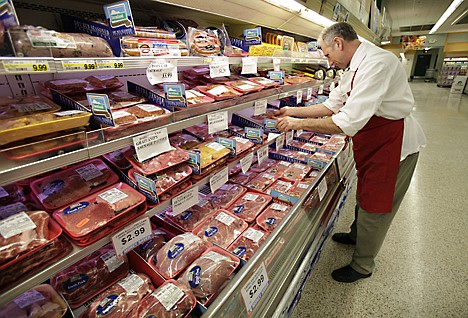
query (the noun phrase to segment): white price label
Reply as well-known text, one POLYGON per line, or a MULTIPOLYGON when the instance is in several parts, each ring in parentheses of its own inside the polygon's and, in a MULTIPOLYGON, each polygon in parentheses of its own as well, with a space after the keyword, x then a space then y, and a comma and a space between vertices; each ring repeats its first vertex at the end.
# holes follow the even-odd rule
POLYGON ((257 150, 257 157, 258 165, 260 166, 264 160, 265 161, 268 158, 269 154, 269 150, 268 145, 257 150))
POLYGON ((267 100, 256 100, 254 104, 254 116, 262 115, 266 113, 267 107, 267 100))
POLYGON ((84 111, 76 110, 66 110, 68 111, 63 111, 54 113, 54 115, 58 116, 59 117, 71 116, 79 114, 83 114, 87 112, 84 111))
POLYGON ((332 91, 335 87, 335 82, 331 82, 330 87, 330 91, 332 91))
POLYGON ((158 155, 172 150, 173 149, 170 144, 166 127, 158 130, 149 132, 139 136, 133 138, 133 142, 136 152, 138 161, 142 162, 146 160, 154 157, 158 155))
POLYGON ((244 195, 243 199, 249 201, 254 201, 260 196, 252 193, 248 193, 244 195))
POLYGON ((158 300, 168 312, 170 311, 172 307, 178 303, 182 297, 184 297, 185 293, 175 285, 171 283, 168 283, 157 290, 153 293, 154 297, 158 299, 158 300))
POLYGON ((245 158, 240 159, 240 163, 241 165, 242 171, 244 174, 248 171, 252 164, 253 158, 253 153, 251 153, 244 157, 245 158))
POLYGON ((227 57, 214 57, 212 61, 209 66, 210 70, 210 77, 212 78, 226 76, 230 76, 231 74, 229 64, 229 58, 227 57))
POLYGON ((220 171, 214 174, 210 179, 210 183, 211 193, 213 193, 228 181, 228 168, 227 166, 220 171))
POLYGON ((27 231, 35 229, 36 225, 31 219, 25 212, 20 212, 0 221, 0 235, 5 239, 7 239, 14 236, 27 231))
POLYGON ((306 99, 307 101, 311 99, 312 97, 312 88, 308 88, 307 91, 306 99))
POLYGON ((318 90, 318 94, 323 94, 324 86, 325 85, 320 85, 318 90))
POLYGON ((111 273, 117 269, 123 264, 124 264, 124 259, 122 258, 117 258, 117 257, 114 250, 111 250, 106 253, 102 255, 101 254, 101 259, 102 259, 109 272, 110 273, 111 273))
POLYGON ((126 277, 117 283, 128 293, 126 294, 131 294, 138 290, 144 283, 144 280, 139 276, 135 274, 126 277))
POLYGON ((271 209, 281 211, 286 211, 288 207, 284 205, 275 203, 276 204, 272 204, 271 207, 271 209))
POLYGON ((96 70, 97 66, 95 60, 75 60, 69 59, 71 60, 66 60, 62 61, 62 66, 64 70, 72 71, 77 70, 96 70))
POLYGON ((152 231, 150 222, 148 216, 145 219, 139 220, 120 231, 112 237, 112 242, 117 256, 121 257, 136 247, 152 238, 152 231))
POLYGON ((154 85, 160 83, 167 83, 178 82, 177 60, 156 59, 151 62, 146 71, 146 75, 151 85, 154 85))
POLYGON ((223 212, 220 212, 216 217, 215 219, 228 226, 230 226, 235 220, 235 218, 223 212))
POLYGON ((257 57, 245 57, 243 58, 242 59, 242 69, 241 74, 256 74, 257 72, 257 64, 258 60, 257 57))
POLYGON ((50 71, 50 66, 48 60, 19 60, 15 61, 5 60, 4 59, 3 64, 6 72, 12 73, 25 72, 32 72, 36 73, 41 72, 46 72, 50 71))
POLYGON ((327 183, 325 177, 319 184, 317 188, 319 196, 319 200, 322 201, 325 196, 325 195, 327 191, 327 183))
POLYGON ((107 202, 112 205, 128 197, 128 195, 120 190, 116 188, 113 188, 109 190, 102 193, 98 195, 99 197, 107 202))
POLYGON ((195 186, 177 196, 172 199, 172 213, 174 216, 178 215, 182 213, 193 206, 199 204, 198 186, 195 186))
POLYGON ((283 149, 285 138, 285 136, 286 135, 283 134, 279 135, 276 139, 276 152, 278 152, 282 147, 283 149))
POLYGON ((303 132, 302 128, 301 130, 297 130, 296 133, 296 137, 299 137, 303 132))
POLYGON ((287 145, 291 142, 293 141, 294 134, 294 130, 290 130, 292 131, 286 132, 286 145, 287 145))
POLYGON ((258 243, 260 239, 264 236, 264 233, 258 230, 256 230, 252 228, 248 228, 243 234, 243 236, 251 240, 256 243, 258 243))
POLYGON ((221 111, 223 112, 218 112, 213 114, 209 114, 207 115, 208 119, 208 133, 211 134, 228 129, 228 112, 226 111, 221 111))
POLYGON ((99 176, 103 175, 103 174, 100 169, 99 169, 93 164, 89 164, 87 165, 74 170, 80 175, 80 176, 83 180, 88 181, 89 181, 99 176))
POLYGON ((281 59, 277 58, 273 58, 273 63, 274 71, 278 71, 276 72, 280 71, 281 61, 281 59))
POLYGON ((298 90, 296 94, 296 104, 300 104, 302 101, 303 96, 303 92, 302 90, 298 90))
POLYGON ((249 279, 243 287, 242 286, 241 294, 245 304, 248 314, 252 313, 258 303, 262 297, 270 283, 268 277, 265 265, 262 261, 260 266, 249 279))
POLYGON ((97 68, 100 69, 122 69, 125 67, 124 62, 123 60, 119 59, 117 60, 96 60, 97 68))

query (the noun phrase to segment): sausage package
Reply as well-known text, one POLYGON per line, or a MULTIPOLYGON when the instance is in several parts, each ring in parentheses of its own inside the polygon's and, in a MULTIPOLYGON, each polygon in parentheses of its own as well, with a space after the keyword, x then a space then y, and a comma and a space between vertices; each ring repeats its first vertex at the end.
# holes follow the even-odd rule
POLYGON ((238 257, 246 261, 251 258, 265 240, 267 237, 267 233, 261 230, 255 229, 249 226, 230 246, 226 249, 238 257))
POLYGON ((256 217, 259 215, 272 199, 272 197, 268 195, 259 193, 251 192, 247 192, 232 204, 228 210, 235 215, 245 220, 250 223, 255 221, 256 217))

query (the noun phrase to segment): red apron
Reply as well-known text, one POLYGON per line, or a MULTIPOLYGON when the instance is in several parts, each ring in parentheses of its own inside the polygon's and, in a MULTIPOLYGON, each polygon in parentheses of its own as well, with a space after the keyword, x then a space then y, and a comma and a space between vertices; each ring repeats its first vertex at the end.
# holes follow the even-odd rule
MULTIPOLYGON (((391 213, 397 176, 399 167, 404 128, 404 123, 403 119, 397 120, 391 120, 374 115, 361 130, 352 137, 353 143, 354 158, 356 165, 358 179, 357 188, 357 195, 360 207, 368 212, 379 213, 391 213)), ((351 90, 352 88, 357 69, 351 81, 351 90)), ((350 96, 351 91, 347 93, 350 96)))

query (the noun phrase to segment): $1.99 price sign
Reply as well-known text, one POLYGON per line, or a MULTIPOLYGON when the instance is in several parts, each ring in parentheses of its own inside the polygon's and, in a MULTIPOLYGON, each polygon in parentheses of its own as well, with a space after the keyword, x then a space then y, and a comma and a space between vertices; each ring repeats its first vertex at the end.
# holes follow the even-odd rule
POLYGON ((255 308, 265 292, 270 283, 268 277, 265 265, 262 261, 260 266, 249 279, 241 289, 241 294, 245 304, 248 314, 251 314, 255 308))
POLYGON ((151 225, 148 216, 145 219, 139 220, 123 229, 112 237, 112 241, 117 256, 121 257, 130 251, 134 248, 151 239, 152 235, 151 225))

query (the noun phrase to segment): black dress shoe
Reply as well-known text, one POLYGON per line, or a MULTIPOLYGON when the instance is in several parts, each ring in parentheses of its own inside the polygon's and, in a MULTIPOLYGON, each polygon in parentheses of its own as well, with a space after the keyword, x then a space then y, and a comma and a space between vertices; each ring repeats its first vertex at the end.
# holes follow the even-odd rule
POLYGON ((345 266, 332 272, 332 278, 336 281, 346 283, 351 283, 359 280, 362 279, 370 277, 373 273, 366 274, 362 274, 356 271, 349 265, 345 266))
POLYGON ((338 243, 350 245, 356 245, 356 242, 350 238, 349 233, 336 233, 332 236, 332 240, 338 243))

